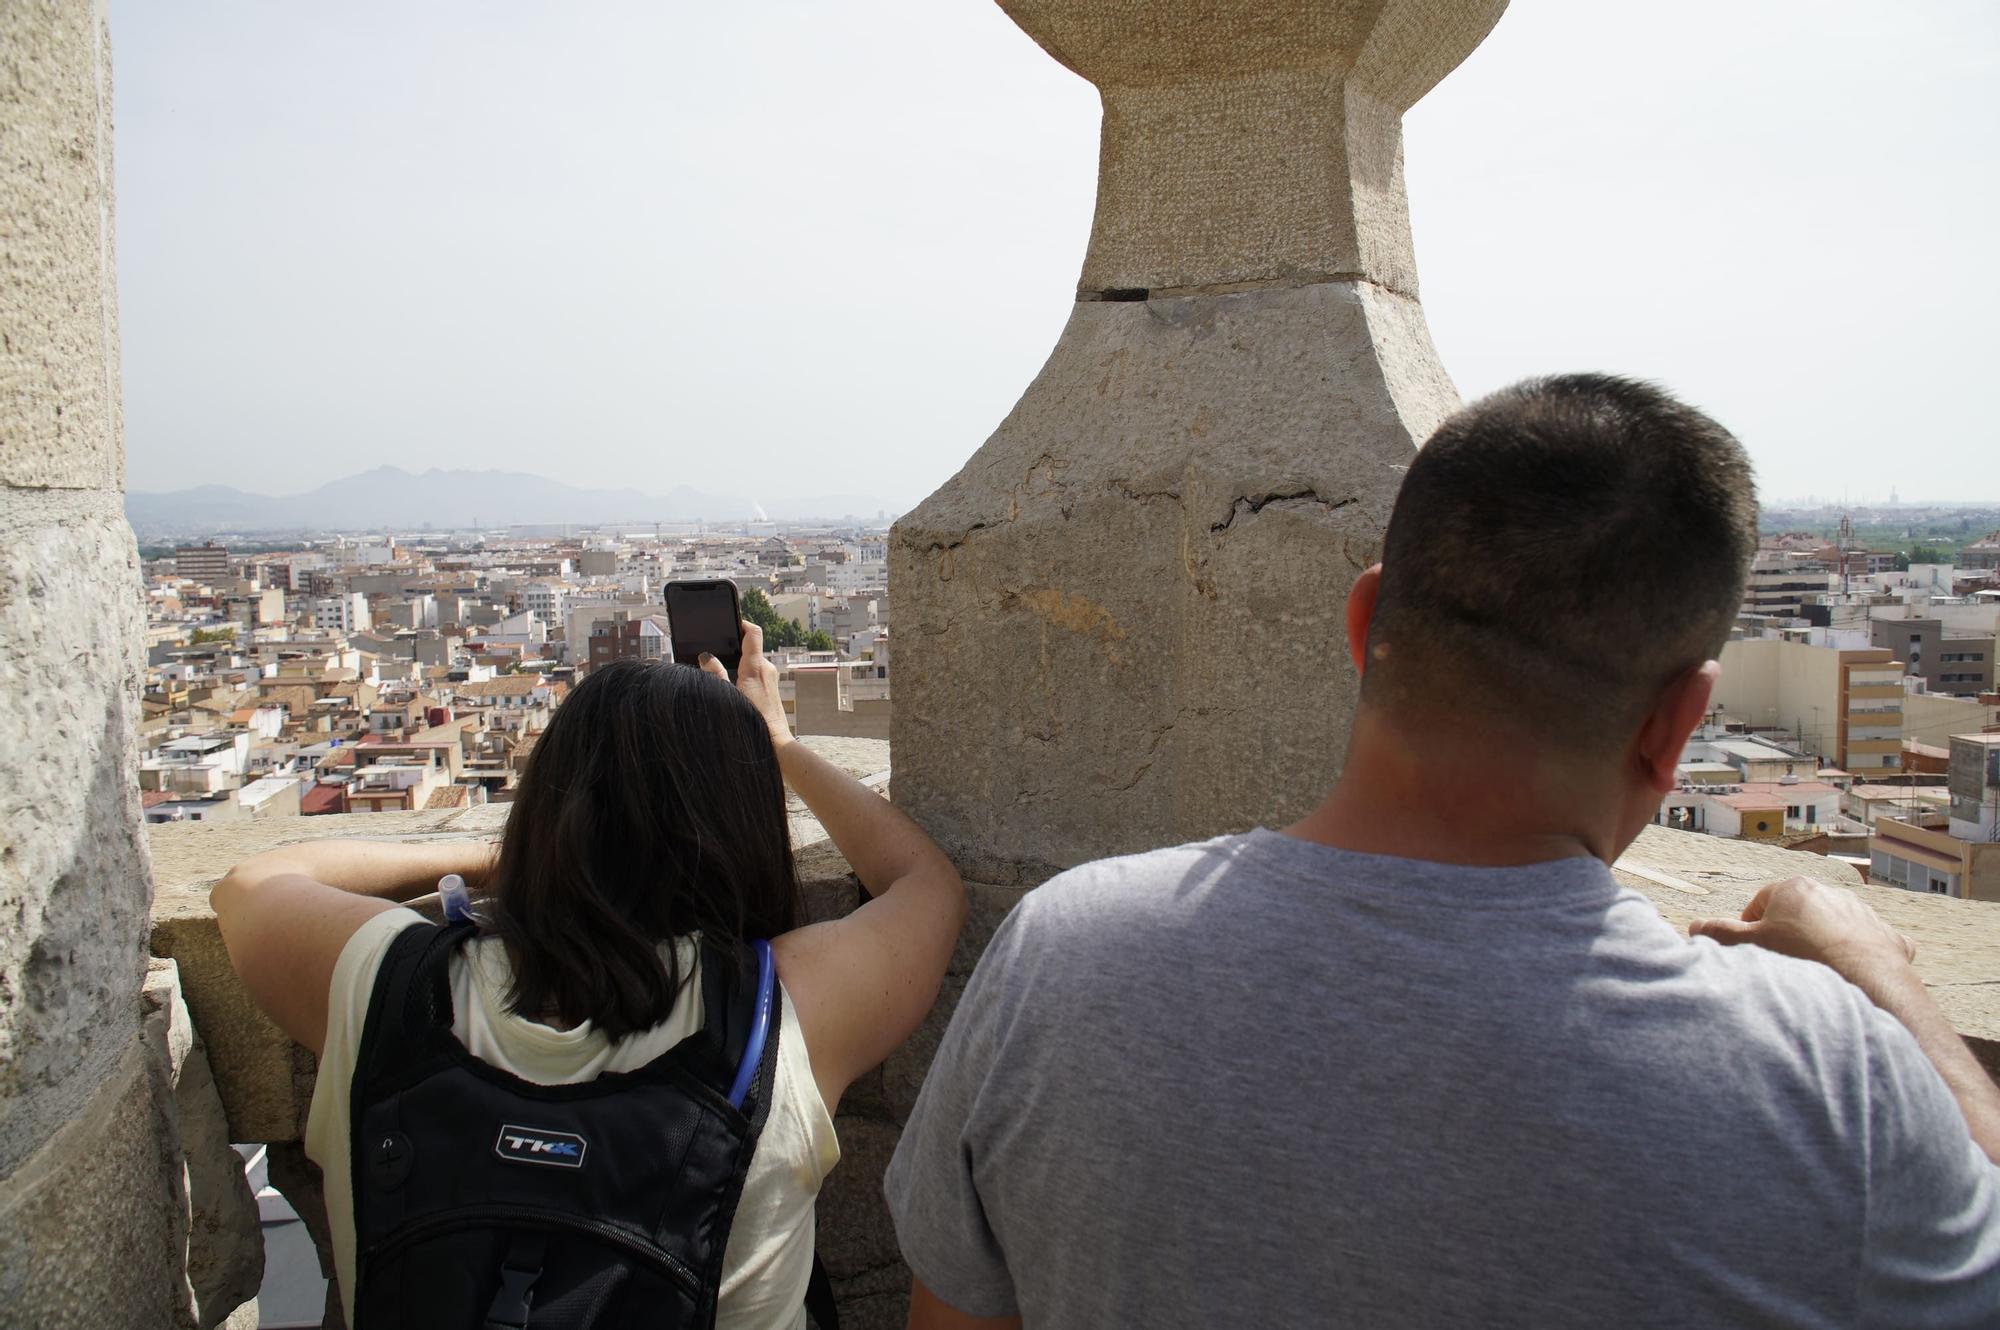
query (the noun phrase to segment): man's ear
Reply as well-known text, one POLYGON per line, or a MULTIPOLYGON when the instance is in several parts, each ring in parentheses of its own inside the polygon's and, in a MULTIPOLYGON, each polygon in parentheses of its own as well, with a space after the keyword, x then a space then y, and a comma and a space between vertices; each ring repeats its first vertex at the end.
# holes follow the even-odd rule
POLYGON ((1346 609, 1346 624, 1351 656, 1358 674, 1364 672, 1368 635, 1375 611, 1380 585, 1382 565, 1378 562, 1360 573, 1351 589, 1346 609))
POLYGON ((1721 669, 1717 661, 1709 660, 1680 674, 1659 694, 1640 731, 1637 743, 1637 757, 1647 783, 1663 796, 1677 784, 1677 767, 1689 736, 1705 714, 1721 669))

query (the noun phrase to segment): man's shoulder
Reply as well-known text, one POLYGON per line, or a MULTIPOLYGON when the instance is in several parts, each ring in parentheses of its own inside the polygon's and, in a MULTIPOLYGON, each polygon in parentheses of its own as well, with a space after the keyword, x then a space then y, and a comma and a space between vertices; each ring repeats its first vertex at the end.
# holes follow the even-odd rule
POLYGON ((1068 869, 1028 893, 1016 912, 1023 926, 1058 929, 1083 919, 1096 920, 1127 915, 1148 920, 1161 918, 1178 894, 1204 891, 1225 874, 1241 869, 1246 835, 1231 835, 1097 860, 1068 869))

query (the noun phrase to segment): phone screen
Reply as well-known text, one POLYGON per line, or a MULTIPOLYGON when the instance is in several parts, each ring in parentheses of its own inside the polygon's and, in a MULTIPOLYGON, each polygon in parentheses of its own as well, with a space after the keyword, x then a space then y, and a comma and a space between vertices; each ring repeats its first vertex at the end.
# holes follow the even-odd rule
POLYGON ((708 581, 668 583, 665 589, 673 658, 679 664, 698 665, 701 653, 714 654, 733 677, 741 658, 740 614, 735 584, 725 580, 708 581))

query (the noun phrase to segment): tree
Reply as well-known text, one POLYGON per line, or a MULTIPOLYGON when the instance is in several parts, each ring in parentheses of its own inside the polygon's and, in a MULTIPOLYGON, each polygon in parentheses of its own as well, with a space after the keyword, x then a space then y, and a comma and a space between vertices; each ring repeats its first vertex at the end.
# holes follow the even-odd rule
POLYGON ((232 642, 236 639, 235 629, 228 627, 219 627, 211 629, 195 629, 190 638, 190 645, 232 642))
POLYGON ((781 617, 762 590, 752 589, 742 595, 741 604, 744 617, 763 631, 765 647, 774 649, 801 646, 808 636, 798 621, 781 617))
MULTIPOLYGON (((834 639, 825 630, 814 630, 803 635, 802 644, 805 649, 812 651, 835 651, 837 647, 834 639)), ((794 629, 798 626, 793 624, 794 629)))
POLYGON ((1935 546, 1924 544, 1913 546, 1909 554, 1909 564, 1942 564, 1951 562, 1945 551, 1935 546))

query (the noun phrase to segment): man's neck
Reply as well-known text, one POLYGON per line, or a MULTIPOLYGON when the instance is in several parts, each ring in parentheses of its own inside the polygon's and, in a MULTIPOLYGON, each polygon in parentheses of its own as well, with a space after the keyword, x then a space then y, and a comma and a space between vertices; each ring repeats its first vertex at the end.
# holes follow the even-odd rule
POLYGON ((1528 746, 1457 730, 1429 737, 1392 730, 1379 717, 1357 716, 1346 765, 1338 784, 1317 809, 1283 831, 1288 835, 1351 851, 1468 866, 1516 866, 1574 857, 1595 857, 1609 862, 1619 851, 1615 800, 1588 782, 1565 775, 1553 761, 1528 746))

